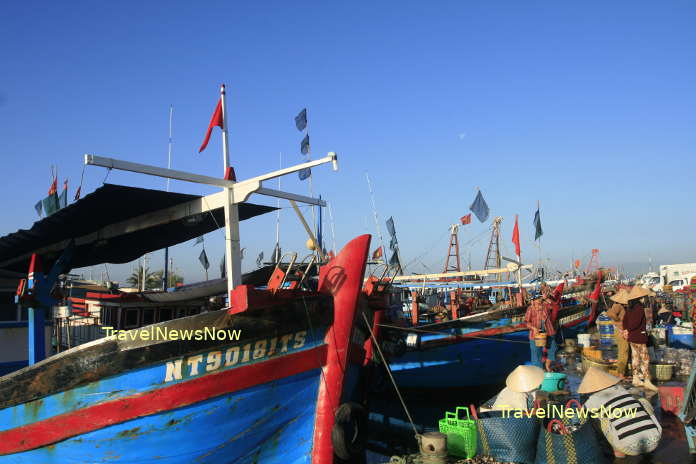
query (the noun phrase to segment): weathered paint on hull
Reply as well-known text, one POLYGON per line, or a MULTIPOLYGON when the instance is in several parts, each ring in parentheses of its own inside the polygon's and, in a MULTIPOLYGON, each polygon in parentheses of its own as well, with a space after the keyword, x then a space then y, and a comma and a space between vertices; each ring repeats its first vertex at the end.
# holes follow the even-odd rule
POLYGON ((122 462, 203 463, 311 463, 312 439, 316 399, 320 377, 319 370, 316 369, 293 376, 173 410, 121 423, 65 440, 49 446, 17 454, 0 457, 0 463, 79 463, 84 464, 122 462))
POLYGON ((233 366, 225 367, 227 347, 203 354, 195 369, 203 375, 194 374, 192 365, 182 367, 181 380, 171 377, 171 365, 162 364, 119 375, 0 411, 0 454, 0 463, 58 463, 145 462, 150 459, 168 463, 283 462, 311 462, 316 402, 321 375, 319 367, 326 359, 322 332, 313 340, 300 333, 288 347, 287 354, 253 361, 253 357, 265 358, 260 352, 239 353, 233 366), (18 452, 10 452, 19 448, 28 437, 45 442, 43 446, 18 452), (98 409, 109 404, 115 405, 108 415, 98 409), (115 424, 106 426, 97 422, 105 416, 115 424), (198 397, 202 400, 187 404, 188 400, 198 397), (70 428, 84 431, 74 435, 70 428), (297 373, 287 376, 288 368, 297 373), (244 388, 249 383, 261 383, 244 388), (149 395, 148 401, 138 401, 149 395), (218 368, 208 371, 208 366, 218 368))

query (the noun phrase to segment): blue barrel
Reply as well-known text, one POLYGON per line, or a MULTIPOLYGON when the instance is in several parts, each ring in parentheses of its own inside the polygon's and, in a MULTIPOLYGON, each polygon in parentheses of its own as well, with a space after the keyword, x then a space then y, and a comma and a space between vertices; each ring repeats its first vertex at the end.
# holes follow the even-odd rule
POLYGON ((597 319, 597 326, 599 331, 600 337, 600 343, 604 345, 612 345, 614 342, 614 331, 615 329, 613 321, 603 312, 597 319))

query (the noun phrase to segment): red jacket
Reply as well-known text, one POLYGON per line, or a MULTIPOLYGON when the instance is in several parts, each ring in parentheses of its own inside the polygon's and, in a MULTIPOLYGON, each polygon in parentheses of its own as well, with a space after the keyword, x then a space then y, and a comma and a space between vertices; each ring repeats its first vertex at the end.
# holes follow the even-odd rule
POLYGON ((646 319, 643 305, 638 302, 628 305, 622 324, 624 330, 628 330, 628 341, 632 343, 647 344, 648 340, 648 337, 646 329, 646 319))

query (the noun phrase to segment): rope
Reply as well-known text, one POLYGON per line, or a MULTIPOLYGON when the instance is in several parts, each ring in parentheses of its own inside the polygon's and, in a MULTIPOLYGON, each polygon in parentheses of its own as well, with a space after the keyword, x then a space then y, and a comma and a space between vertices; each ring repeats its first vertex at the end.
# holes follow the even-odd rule
POLYGON ((384 366, 397 394, 406 415, 413 429, 415 435, 418 436, 418 431, 414 423, 412 418, 395 381, 388 363, 381 350, 381 348, 375 337, 371 327, 367 318, 364 312, 362 314, 366 326, 370 334, 371 339, 373 344, 377 350, 384 366))
POLYGON ((516 343, 521 343, 526 345, 529 343, 515 340, 509 340, 505 339, 488 337, 472 336, 465 334, 452 334, 448 332, 436 331, 431 331, 419 329, 411 328, 407 328, 382 324, 378 326, 387 328, 401 330, 411 332, 418 332, 434 334, 450 335, 451 336, 485 340, 489 340, 505 342, 516 343))

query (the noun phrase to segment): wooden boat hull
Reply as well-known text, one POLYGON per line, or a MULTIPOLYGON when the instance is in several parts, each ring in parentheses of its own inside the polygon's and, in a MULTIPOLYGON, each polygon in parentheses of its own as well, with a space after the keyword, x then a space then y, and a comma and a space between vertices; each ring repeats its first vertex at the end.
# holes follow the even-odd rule
POLYGON ((349 243, 337 257, 321 270, 318 294, 287 293, 282 304, 254 301, 268 297, 268 292, 248 291, 246 300, 233 299, 234 316, 223 310, 177 319, 82 345, 0 378, 0 463, 97 463, 101 462, 228 463, 329 463, 333 461, 332 433, 335 413, 342 400, 351 396, 365 352, 350 347, 370 237, 362 235, 349 243), (194 331, 189 339, 143 339, 144 333, 158 329, 194 331), (195 336, 197 329, 228 333, 225 339, 195 336), (237 332, 239 340, 229 340, 237 332))
MULTIPOLYGON (((515 367, 530 361, 529 332, 524 326, 516 322, 493 320, 462 328, 452 327, 451 321, 446 324, 450 326, 446 334, 419 333, 417 346, 410 347, 402 356, 390 357, 389 364, 398 385, 406 388, 439 389, 500 384, 515 367)), ((569 336, 586 327, 590 312, 589 308, 574 306, 566 308, 559 314, 565 336, 569 336)), ((428 330, 438 330, 430 326, 428 330)))

